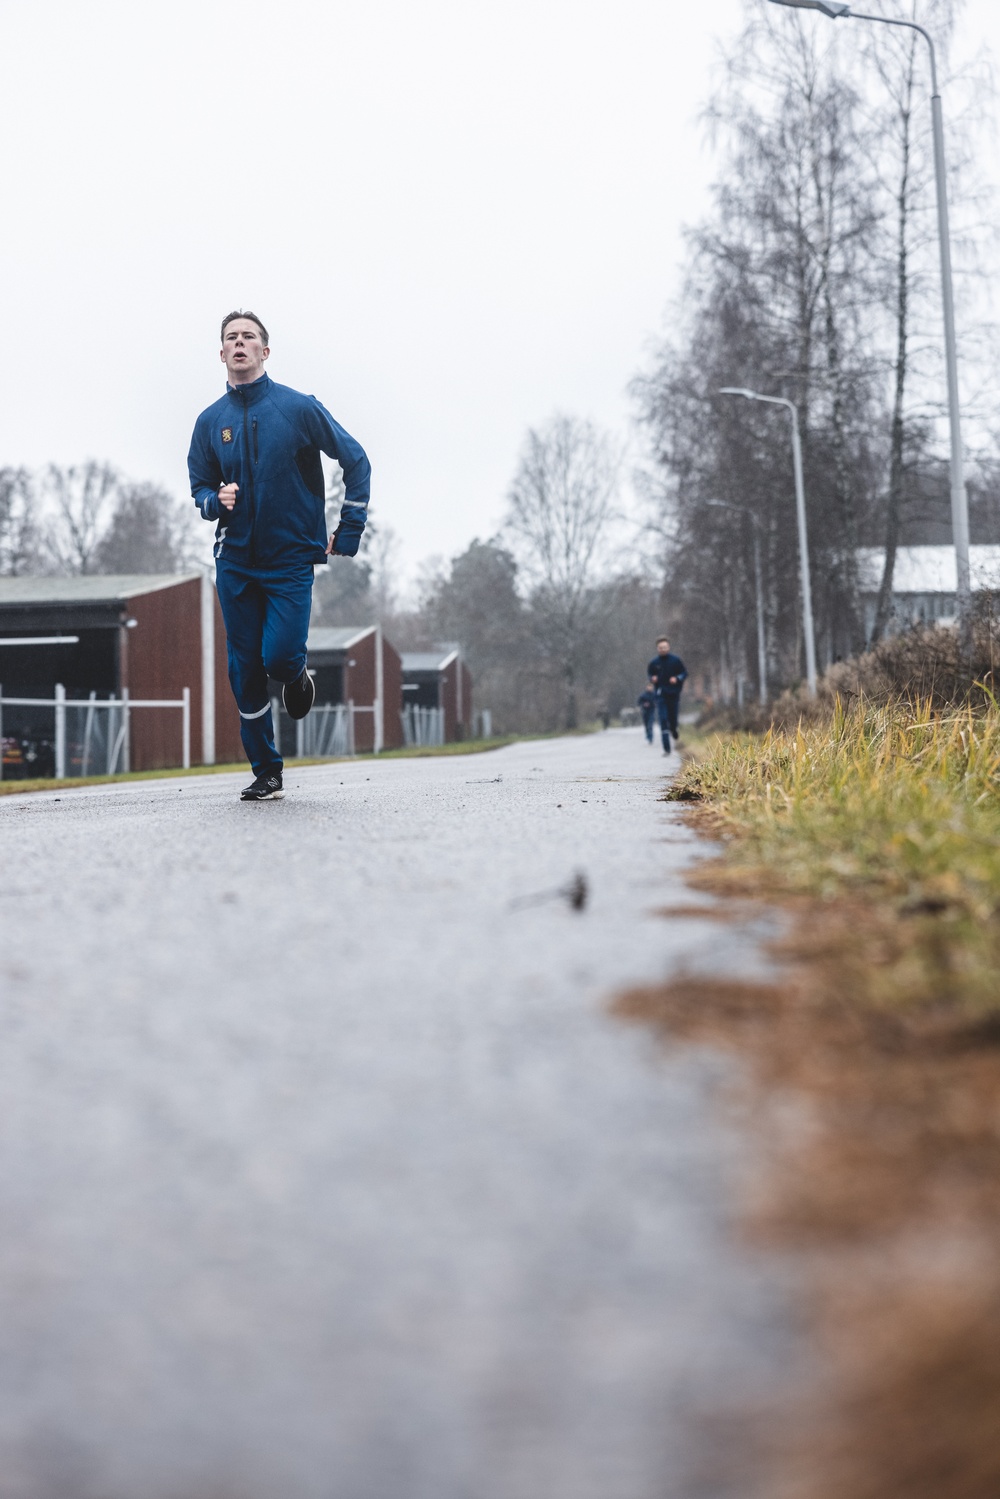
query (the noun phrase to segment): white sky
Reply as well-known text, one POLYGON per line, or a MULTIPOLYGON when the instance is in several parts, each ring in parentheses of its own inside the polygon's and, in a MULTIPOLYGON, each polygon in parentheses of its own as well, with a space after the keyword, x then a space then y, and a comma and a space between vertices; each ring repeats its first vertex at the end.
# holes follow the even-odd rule
MULTIPOLYGON (((559 409, 586 415, 625 434, 630 410, 626 389, 679 286, 683 226, 699 219, 714 168, 697 116, 712 86, 717 41, 735 34, 753 0, 274 0, 178 0, 155 6, 128 0, 0 0, 0 159, 5 300, 1 463, 67 463, 94 456, 187 495, 185 456, 195 415, 224 389, 216 335, 221 315, 239 305, 257 310, 272 332, 271 376, 318 396, 367 449, 374 465, 373 510, 399 533, 409 569, 428 554, 450 554, 497 525, 524 430, 559 409)), ((982 39, 1000 45, 999 0, 968 0, 963 52, 982 39)))

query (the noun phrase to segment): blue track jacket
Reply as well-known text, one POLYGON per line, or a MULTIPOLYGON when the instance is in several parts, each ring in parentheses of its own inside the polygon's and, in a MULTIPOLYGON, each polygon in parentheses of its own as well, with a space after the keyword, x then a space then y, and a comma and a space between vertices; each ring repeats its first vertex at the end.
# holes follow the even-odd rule
POLYGON ((670 652, 666 657, 657 656, 649 663, 648 676, 658 694, 668 695, 679 694, 688 674, 681 659, 670 652), (669 682, 671 677, 677 677, 676 683, 669 682))
POLYGON ((303 563, 318 564, 326 561, 327 536, 321 451, 342 466, 346 488, 336 549, 353 556, 366 522, 370 488, 370 465, 364 450, 330 415, 317 399, 276 383, 266 374, 248 386, 227 386, 226 394, 198 416, 187 461, 193 498, 204 519, 217 522, 215 554, 253 568, 268 569, 303 563), (233 511, 219 510, 218 489, 229 482, 240 486, 233 511))

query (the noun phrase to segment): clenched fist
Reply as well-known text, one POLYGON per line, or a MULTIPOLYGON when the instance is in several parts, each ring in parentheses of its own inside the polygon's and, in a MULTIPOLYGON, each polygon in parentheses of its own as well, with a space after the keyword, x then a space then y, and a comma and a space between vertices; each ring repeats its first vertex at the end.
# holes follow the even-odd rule
POLYGON ((219 488, 218 497, 220 506, 232 511, 235 505, 239 486, 235 483, 230 483, 219 488))

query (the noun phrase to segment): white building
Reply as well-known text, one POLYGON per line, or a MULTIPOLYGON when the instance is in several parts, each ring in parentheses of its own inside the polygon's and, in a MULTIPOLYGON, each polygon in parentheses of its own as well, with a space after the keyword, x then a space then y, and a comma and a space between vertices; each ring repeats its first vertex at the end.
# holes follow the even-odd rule
MULTIPOLYGON (((894 633, 919 623, 949 625, 955 622, 957 603, 956 553, 951 545, 902 546, 897 549, 893 577, 893 609, 889 632, 894 633)), ((858 554, 860 590, 863 602, 866 637, 870 638, 874 625, 878 593, 884 569, 884 548, 860 548, 858 554)), ((1000 590, 1000 544, 977 544, 970 547, 971 586, 973 591, 1000 590)))

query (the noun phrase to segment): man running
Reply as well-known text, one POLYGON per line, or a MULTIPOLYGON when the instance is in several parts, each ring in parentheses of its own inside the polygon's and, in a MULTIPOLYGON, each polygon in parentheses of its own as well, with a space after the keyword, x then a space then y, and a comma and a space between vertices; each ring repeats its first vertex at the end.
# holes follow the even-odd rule
POLYGON ((637 698, 637 704, 641 711, 643 724, 647 742, 652 746, 654 735, 654 725, 657 713, 656 698, 654 691, 648 688, 637 698))
POLYGON ((678 714, 681 691, 688 674, 681 659, 670 652, 670 640, 662 636, 657 642, 657 655, 650 663, 648 669, 649 684, 655 695, 664 752, 669 754, 671 749, 670 734, 679 742, 678 714))
POLYGON ((220 356, 228 375, 226 394, 198 416, 188 457, 191 492, 203 518, 217 523, 215 549, 217 590, 227 634, 229 677, 241 719, 241 739, 256 779, 241 792, 241 801, 260 801, 283 797, 283 760, 277 748, 267 685, 269 676, 282 684, 282 701, 291 719, 304 719, 315 701, 315 684, 305 665, 315 566, 332 555, 356 556, 365 524, 370 490, 370 464, 361 446, 334 420, 317 399, 271 381, 263 368, 269 354, 268 330, 254 313, 232 312, 222 321, 220 356), (340 463, 347 489, 336 531, 327 539, 321 452, 340 463))

